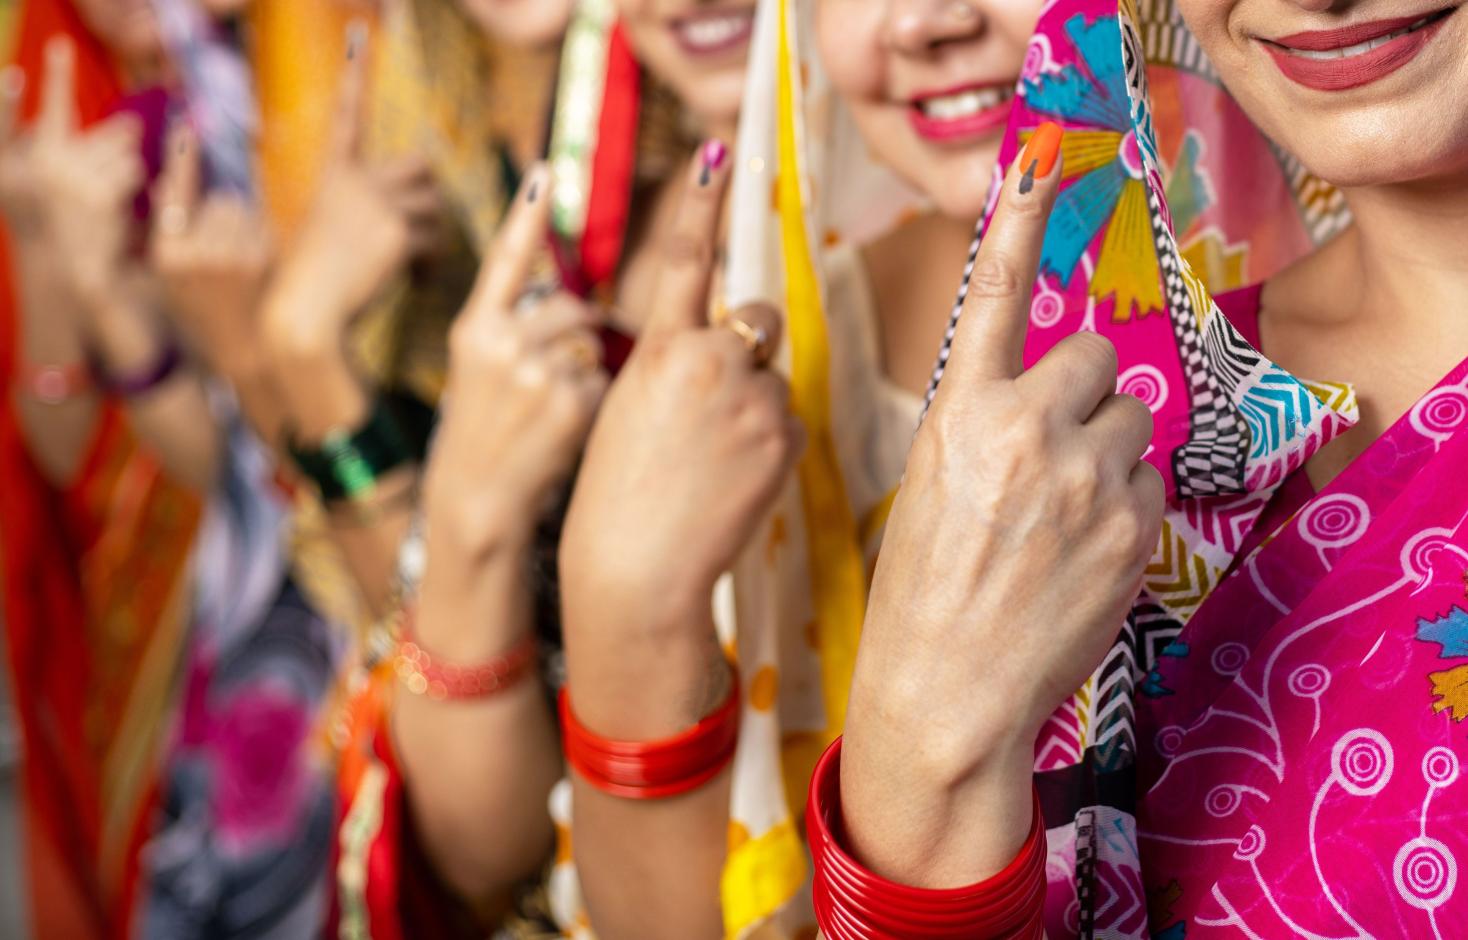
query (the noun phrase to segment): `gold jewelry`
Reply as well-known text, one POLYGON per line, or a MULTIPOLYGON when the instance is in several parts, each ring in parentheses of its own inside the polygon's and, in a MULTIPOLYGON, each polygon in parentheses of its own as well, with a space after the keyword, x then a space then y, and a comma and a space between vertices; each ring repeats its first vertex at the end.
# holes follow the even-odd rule
POLYGON ((769 338, 768 333, 764 328, 752 326, 746 322, 730 314, 721 319, 718 325, 730 330, 744 342, 747 348, 754 358, 761 363, 765 361, 769 338))

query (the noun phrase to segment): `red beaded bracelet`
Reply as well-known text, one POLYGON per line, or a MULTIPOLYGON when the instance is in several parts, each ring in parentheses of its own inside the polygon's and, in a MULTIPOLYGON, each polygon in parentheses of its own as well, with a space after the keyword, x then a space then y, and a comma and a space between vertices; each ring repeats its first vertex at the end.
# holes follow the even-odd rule
POLYGON ((1031 831, 1017 858, 999 874, 972 886, 940 890, 916 888, 892 882, 864 868, 839 843, 844 836, 840 800, 840 737, 824 753, 812 777, 806 816, 807 833, 814 861, 813 899, 818 923, 827 940, 896 940, 900 938, 931 938, 935 940, 1035 940, 1043 938, 1046 845, 1044 825, 1036 798, 1031 831))
POLYGON ((567 690, 560 693, 560 711, 565 757, 578 774, 599 790, 618 797, 641 800, 662 799, 694 790, 716 777, 733 757, 739 730, 738 673, 734 673, 728 698, 718 709, 691 728, 663 740, 646 742, 623 742, 603 738, 586 729, 575 716, 567 690))
POLYGON ((461 700, 487 697, 509 688, 525 675, 536 660, 538 645, 534 632, 529 632, 508 651, 487 662, 473 666, 461 666, 437 661, 411 637, 411 615, 405 611, 400 626, 402 634, 395 658, 395 670, 408 691, 439 700, 461 700))

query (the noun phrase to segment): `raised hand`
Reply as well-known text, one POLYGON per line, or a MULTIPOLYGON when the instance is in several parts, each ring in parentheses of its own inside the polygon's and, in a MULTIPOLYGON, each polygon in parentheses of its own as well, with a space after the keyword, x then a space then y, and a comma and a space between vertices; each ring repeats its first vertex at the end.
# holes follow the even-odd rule
MULTIPOLYGON (((673 229, 665 242, 653 309, 631 359, 609 393, 592 435, 570 508, 560 554, 570 670, 579 715, 590 726, 614 735, 654 736, 684 727, 699 703, 687 697, 674 708, 651 707, 636 715, 635 702, 658 693, 646 680, 669 660, 643 657, 651 648, 669 649, 661 640, 702 650, 713 646, 709 593, 720 574, 729 569, 786 480, 802 443, 802 432, 788 405, 789 391, 781 375, 764 368, 781 328, 777 312, 765 307, 743 308, 720 326, 708 322, 708 295, 727 174, 715 145, 690 169, 673 229), (632 692, 617 708, 605 709, 595 687, 632 692)), ((675 668, 664 673, 677 682, 675 668)))
POLYGON ((594 328, 599 314, 563 292, 530 303, 519 303, 534 259, 548 232, 550 175, 542 164, 527 173, 500 233, 481 268, 477 282, 450 335, 449 372, 440 421, 425 477, 424 497, 430 538, 451 537, 450 549, 472 556, 528 540, 552 490, 565 480, 581 450, 608 381, 599 364, 602 349, 594 328))
POLYGON ((905 479, 887 526, 856 668, 842 765, 843 798, 853 843, 878 870, 926 887, 969 883, 996 871, 1012 857, 1029 826, 1029 777, 1035 738, 1045 718, 1085 681, 1117 636, 1159 534, 1164 488, 1158 471, 1142 459, 1153 431, 1150 411, 1132 396, 1116 394, 1117 356, 1110 342, 1093 333, 1067 337, 1027 371, 1022 367, 1031 295, 1048 216, 1058 188, 1058 128, 1044 128, 1010 174, 976 263, 943 385, 909 456, 905 479))
POLYGON ((367 34, 364 25, 355 22, 347 34, 347 58, 340 85, 328 157, 312 208, 281 265, 279 291, 292 297, 292 303, 273 305, 268 328, 283 341, 293 344, 337 343, 352 319, 403 269, 411 258, 431 250, 441 229, 442 202, 428 164, 418 156, 407 157, 372 166, 362 155, 367 91, 367 34))
POLYGON ((88 307, 102 303, 118 286, 132 229, 131 202, 145 181, 145 169, 139 149, 142 129, 135 116, 120 113, 85 130, 79 129, 74 97, 75 53, 70 40, 58 37, 47 45, 40 112, 28 145, 31 177, 36 193, 37 221, 66 286, 88 307))
POLYGON ((201 193, 201 148, 193 131, 183 124, 170 133, 163 172, 155 188, 155 215, 150 247, 151 262, 160 276, 169 302, 167 307, 177 325, 216 371, 230 377, 242 360, 254 358, 260 351, 258 308, 274 253, 269 227, 261 210, 236 193, 201 193))

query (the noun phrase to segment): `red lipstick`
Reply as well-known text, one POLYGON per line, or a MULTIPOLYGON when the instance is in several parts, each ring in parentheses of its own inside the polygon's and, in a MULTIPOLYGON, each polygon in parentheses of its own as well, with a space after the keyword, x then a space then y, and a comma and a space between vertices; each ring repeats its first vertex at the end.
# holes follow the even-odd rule
POLYGON ((1286 77, 1308 88, 1324 91, 1341 91, 1363 86, 1384 78, 1410 63, 1440 31, 1455 8, 1430 14, 1371 22, 1335 30, 1303 32, 1264 41, 1266 50, 1286 77), (1322 57, 1318 54, 1352 49, 1386 37, 1385 41, 1341 56, 1322 57))

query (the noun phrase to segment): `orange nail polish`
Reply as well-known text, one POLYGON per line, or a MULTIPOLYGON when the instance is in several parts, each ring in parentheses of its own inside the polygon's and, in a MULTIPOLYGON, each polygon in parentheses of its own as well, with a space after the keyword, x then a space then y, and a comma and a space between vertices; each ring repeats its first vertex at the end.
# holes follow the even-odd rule
POLYGON ((1027 144, 1020 160, 1020 165, 1024 173, 1019 190, 1021 194, 1028 193, 1033 187, 1035 180, 1047 177, 1053 169, 1057 160, 1064 132, 1060 126, 1052 122, 1045 122, 1038 127, 1027 144))

